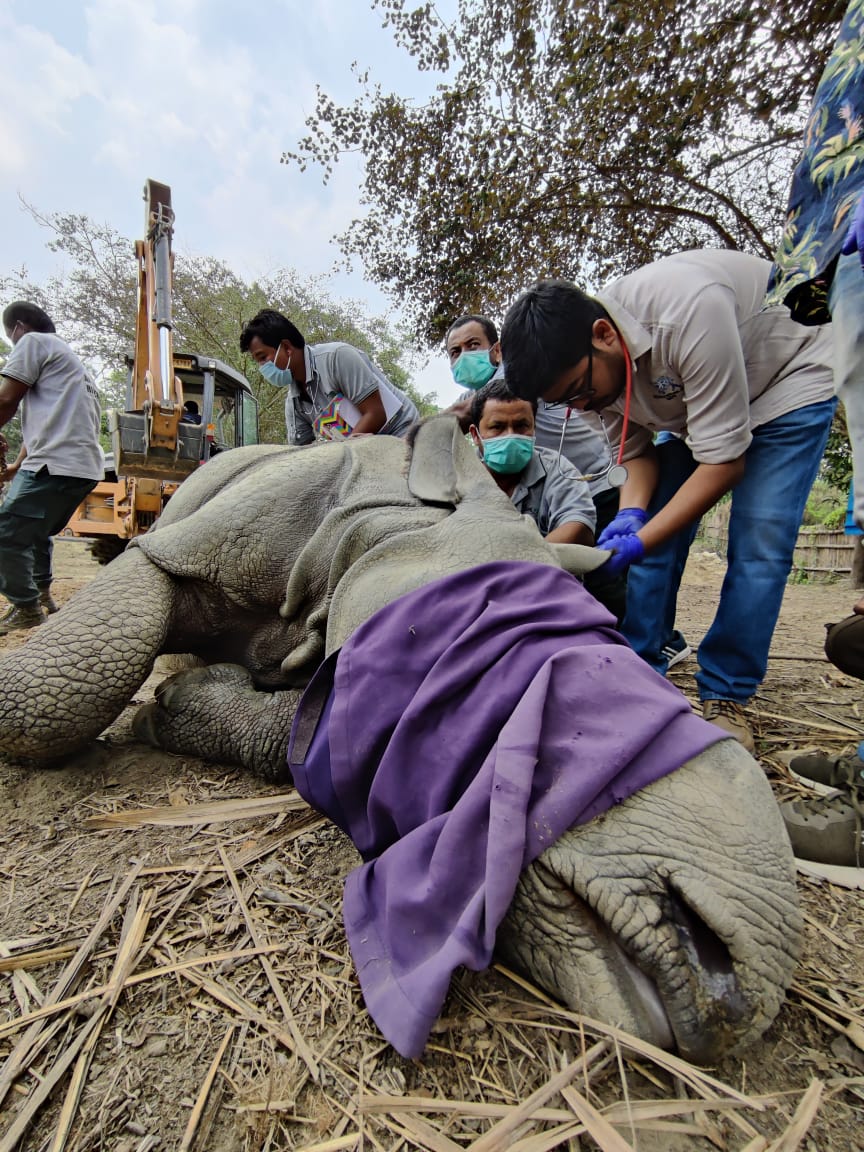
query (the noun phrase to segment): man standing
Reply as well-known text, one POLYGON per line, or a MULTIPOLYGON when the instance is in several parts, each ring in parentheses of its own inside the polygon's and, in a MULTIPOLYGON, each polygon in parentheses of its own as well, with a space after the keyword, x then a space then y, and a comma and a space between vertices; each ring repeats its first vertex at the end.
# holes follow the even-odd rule
POLYGON ((79 358, 55 332, 54 323, 42 309, 28 302, 13 302, 3 312, 3 327, 13 349, 0 371, 0 428, 6 425, 20 409, 23 441, 17 460, 6 468, 0 479, 13 480, 0 510, 0 590, 11 605, 0 619, 0 635, 41 624, 56 607, 51 597, 53 535, 62 529, 78 504, 104 475, 104 457, 99 443, 100 411, 99 394, 79 358))
POLYGON ((260 310, 244 327, 240 337, 240 349, 254 358, 264 378, 275 386, 289 389, 285 407, 288 442, 292 445, 310 444, 317 438, 341 439, 360 434, 386 434, 403 437, 419 416, 411 399, 390 382, 382 371, 363 352, 344 342, 333 342, 311 345, 289 319, 276 310, 260 310))
POLYGON ((516 393, 591 411, 609 410, 611 440, 624 438, 628 478, 622 490, 621 510, 597 543, 614 551, 605 568, 620 572, 652 553, 650 595, 640 587, 638 566, 629 571, 627 612, 622 630, 642 657, 662 672, 667 664, 660 651, 666 639, 667 597, 677 595, 676 572, 702 514, 733 487, 729 533, 728 568, 714 622, 699 648, 698 684, 704 715, 753 749, 753 736, 743 708, 761 683, 806 500, 823 454, 836 402, 832 396, 831 337, 824 329, 796 325, 783 305, 763 310, 764 288, 770 268, 769 262, 729 250, 688 251, 659 261, 613 283, 593 299, 568 282, 544 280, 521 296, 509 310, 501 336, 509 386, 516 393), (671 466, 659 465, 650 438, 662 429, 684 436, 690 457, 671 466))
POLYGON ((536 401, 522 400, 512 394, 503 380, 494 380, 474 394, 471 404, 470 435, 487 469, 518 510, 533 519, 544 538, 551 543, 572 543, 590 546, 594 541, 595 513, 587 484, 579 479, 572 465, 556 453, 536 447, 534 438, 536 401))

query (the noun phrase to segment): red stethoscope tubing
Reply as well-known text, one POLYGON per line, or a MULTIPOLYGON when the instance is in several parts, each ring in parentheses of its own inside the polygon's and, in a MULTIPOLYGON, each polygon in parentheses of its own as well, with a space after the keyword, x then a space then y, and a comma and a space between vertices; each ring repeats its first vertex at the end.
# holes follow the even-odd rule
MULTIPOLYGON (((622 431, 616 463, 616 467, 622 465, 629 423, 632 394, 632 360, 622 341, 622 349, 625 360, 625 400, 622 418, 622 431)), ((565 424, 569 419, 573 409, 568 406, 566 410, 565 424)))

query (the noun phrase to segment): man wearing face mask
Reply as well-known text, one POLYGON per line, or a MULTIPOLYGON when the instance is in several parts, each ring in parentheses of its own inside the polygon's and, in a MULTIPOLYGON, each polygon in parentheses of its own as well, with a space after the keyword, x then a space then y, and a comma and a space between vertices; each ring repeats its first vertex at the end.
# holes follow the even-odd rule
POLYGON ((550 542, 592 545, 594 540, 595 513, 587 484, 579 479, 573 466, 555 453, 536 446, 534 437, 536 402, 523 401, 514 396, 503 381, 493 380, 474 394, 472 401, 469 432, 481 458, 498 485, 521 513, 533 519, 542 535, 550 542))
POLYGON ((288 389, 285 408, 288 444, 305 446, 316 439, 342 439, 359 434, 383 434, 403 436, 418 418, 418 412, 410 398, 394 385, 365 353, 344 342, 332 342, 310 345, 292 322, 278 311, 263 309, 245 325, 240 335, 240 350, 252 356, 265 379, 272 385, 288 389))
MULTIPOLYGON (((537 446, 559 454, 573 466, 574 475, 592 477, 587 481, 595 511, 595 531, 599 532, 615 518, 619 507, 618 490, 609 483, 607 474, 612 462, 610 450, 592 423, 579 412, 568 413, 563 406, 550 406, 540 401, 535 412, 535 434, 537 446)), ((471 421, 472 390, 481 387, 491 379, 505 379, 496 326, 487 316, 465 315, 456 319, 449 328, 445 342, 454 380, 468 389, 449 410, 459 418, 462 430, 467 432, 471 421)), ((592 572, 585 577, 585 587, 615 615, 619 626, 625 614, 627 581, 626 574, 611 575, 603 572, 592 572)))

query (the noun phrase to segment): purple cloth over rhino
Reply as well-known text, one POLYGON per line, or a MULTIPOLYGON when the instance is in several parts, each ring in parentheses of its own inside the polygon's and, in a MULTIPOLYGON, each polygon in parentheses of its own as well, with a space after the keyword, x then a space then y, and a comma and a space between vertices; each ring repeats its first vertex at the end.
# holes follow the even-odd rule
POLYGON ((612 628, 613 618, 571 575, 555 567, 522 562, 485 564, 441 579, 403 597, 376 613, 321 667, 305 693, 292 730, 288 761, 301 796, 342 826, 366 861, 346 879, 343 911, 347 935, 368 1010, 388 1041, 404 1056, 419 1056, 445 999, 453 971, 461 964, 478 971, 491 963, 497 929, 511 901, 520 872, 574 824, 585 822, 675 769, 725 735, 693 714, 682 694, 644 663, 612 628))

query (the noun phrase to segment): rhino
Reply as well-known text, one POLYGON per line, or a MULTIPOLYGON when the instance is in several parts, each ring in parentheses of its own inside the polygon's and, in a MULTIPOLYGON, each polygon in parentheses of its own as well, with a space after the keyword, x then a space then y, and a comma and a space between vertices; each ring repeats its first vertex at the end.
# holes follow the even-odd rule
MULTIPOLYGON (((0 754, 46 767, 94 739, 121 713, 163 653, 186 653, 199 657, 199 667, 171 676, 134 718, 137 737, 163 750, 246 767, 270 782, 285 780, 289 735, 302 690, 318 667, 382 609, 431 582, 491 561, 525 561, 583 574, 602 563, 608 554, 572 545, 549 545, 498 488, 449 416, 425 421, 410 443, 382 435, 303 447, 255 446, 219 455, 182 484, 154 529, 139 539, 1 662, 0 754)), ((777 1015, 797 962, 802 932, 791 849, 770 787, 759 765, 736 741, 723 739, 594 819, 572 826, 523 870, 495 940, 496 954, 565 1004, 702 1063, 755 1041, 777 1015)))

